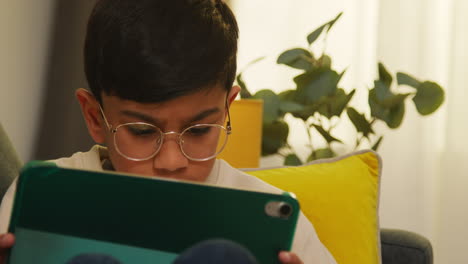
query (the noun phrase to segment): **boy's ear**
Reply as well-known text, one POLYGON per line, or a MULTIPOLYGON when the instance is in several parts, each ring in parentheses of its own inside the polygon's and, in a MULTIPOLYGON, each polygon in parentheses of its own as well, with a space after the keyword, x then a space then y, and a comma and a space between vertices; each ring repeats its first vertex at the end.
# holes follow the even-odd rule
POLYGON ((231 103, 235 100, 239 93, 241 89, 240 86, 236 86, 238 85, 234 86, 233 86, 230 91, 227 98, 228 98, 228 101, 229 107, 231 103))
POLYGON ((90 92, 83 88, 76 89, 75 95, 80 105, 84 119, 86 123, 89 133, 93 139, 96 143, 101 144, 105 142, 105 135, 106 127, 101 117, 101 113, 99 108, 99 104, 95 98, 90 92))

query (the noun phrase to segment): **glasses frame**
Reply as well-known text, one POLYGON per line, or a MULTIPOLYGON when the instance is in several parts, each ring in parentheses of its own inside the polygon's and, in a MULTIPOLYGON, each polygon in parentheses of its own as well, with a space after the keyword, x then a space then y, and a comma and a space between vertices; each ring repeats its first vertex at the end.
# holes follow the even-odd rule
POLYGON ((114 146, 117 152, 123 157, 129 160, 134 161, 145 161, 155 157, 159 152, 164 142, 166 135, 177 135, 177 141, 180 150, 187 159, 194 161, 199 161, 199 162, 211 160, 221 153, 224 149, 227 143, 229 136, 232 132, 229 109, 227 106, 226 108, 228 116, 228 120, 225 127, 221 125, 217 124, 196 124, 186 128, 181 132, 172 131, 164 132, 158 127, 152 124, 144 122, 133 122, 121 124, 117 125, 114 129, 108 121, 104 113, 102 106, 99 103, 99 108, 104 121, 109 131, 109 132, 113 133, 113 140, 114 146), (127 126, 128 125, 147 125, 152 127, 156 129, 160 132, 161 136, 161 141, 157 149, 153 154, 146 158, 133 158, 128 156, 121 152, 116 141, 116 133, 120 127, 127 126), (193 158, 188 155, 183 149, 182 144, 182 140, 181 136, 190 129, 201 126, 209 126, 216 127, 220 128, 226 132, 226 138, 221 149, 211 156, 204 158, 193 158))

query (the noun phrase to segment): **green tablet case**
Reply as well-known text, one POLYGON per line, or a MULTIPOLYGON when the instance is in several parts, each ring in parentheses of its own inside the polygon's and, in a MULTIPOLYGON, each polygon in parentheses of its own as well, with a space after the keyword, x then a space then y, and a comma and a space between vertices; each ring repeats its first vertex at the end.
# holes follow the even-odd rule
POLYGON ((19 178, 9 230, 16 235, 16 243, 10 254, 9 263, 13 264, 34 263, 66 263, 69 258, 84 253, 102 253, 111 255, 123 263, 171 263, 181 251, 199 242, 210 239, 223 238, 237 242, 249 249, 260 263, 278 263, 277 257, 278 251, 290 249, 299 212, 299 204, 290 194, 279 195, 239 190, 199 184, 107 172, 99 172, 60 168, 51 163, 41 162, 30 162, 23 170, 19 178))

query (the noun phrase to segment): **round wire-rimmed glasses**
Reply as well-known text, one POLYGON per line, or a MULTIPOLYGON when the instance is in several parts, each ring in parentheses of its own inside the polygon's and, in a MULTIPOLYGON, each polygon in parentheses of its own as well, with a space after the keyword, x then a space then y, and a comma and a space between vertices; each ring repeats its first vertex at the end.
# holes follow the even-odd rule
POLYGON ((186 158, 193 161, 206 161, 214 158, 223 151, 231 131, 229 113, 228 116, 227 128, 218 124, 197 124, 186 128, 180 133, 175 131, 163 132, 157 126, 143 122, 134 122, 117 125, 114 129, 108 122, 101 107, 100 108, 103 118, 110 132, 113 132, 113 139, 115 148, 118 153, 125 158, 134 161, 144 161, 152 158, 158 154, 167 136, 174 135, 181 151, 186 158))

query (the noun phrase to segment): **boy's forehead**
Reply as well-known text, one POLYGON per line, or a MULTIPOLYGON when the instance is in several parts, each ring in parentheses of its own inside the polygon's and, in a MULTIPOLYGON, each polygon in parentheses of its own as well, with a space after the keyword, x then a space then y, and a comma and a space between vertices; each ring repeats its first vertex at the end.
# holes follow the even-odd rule
POLYGON ((231 89, 226 89, 226 87, 220 84, 216 84, 214 85, 210 85, 203 87, 198 88, 194 87, 192 90, 187 89, 183 91, 177 91, 174 93, 167 89, 163 89, 164 92, 156 91, 151 91, 151 89, 145 89, 145 92, 140 96, 129 95, 129 94, 122 96, 116 91, 100 91, 100 98, 116 98, 122 101, 127 101, 144 104, 163 103, 176 100, 187 97, 207 97, 212 96, 227 95, 231 89), (135 100, 134 97, 141 98, 141 100, 135 100), (142 99, 144 93, 146 96, 142 99))
POLYGON ((155 109, 165 107, 175 107, 182 108, 186 106, 194 107, 199 106, 201 107, 208 104, 225 104, 228 91, 222 87, 212 87, 208 89, 202 89, 198 91, 184 95, 179 96, 165 100, 154 102, 141 102, 120 97, 116 95, 102 94, 103 103, 109 107, 114 108, 128 108, 155 109))

